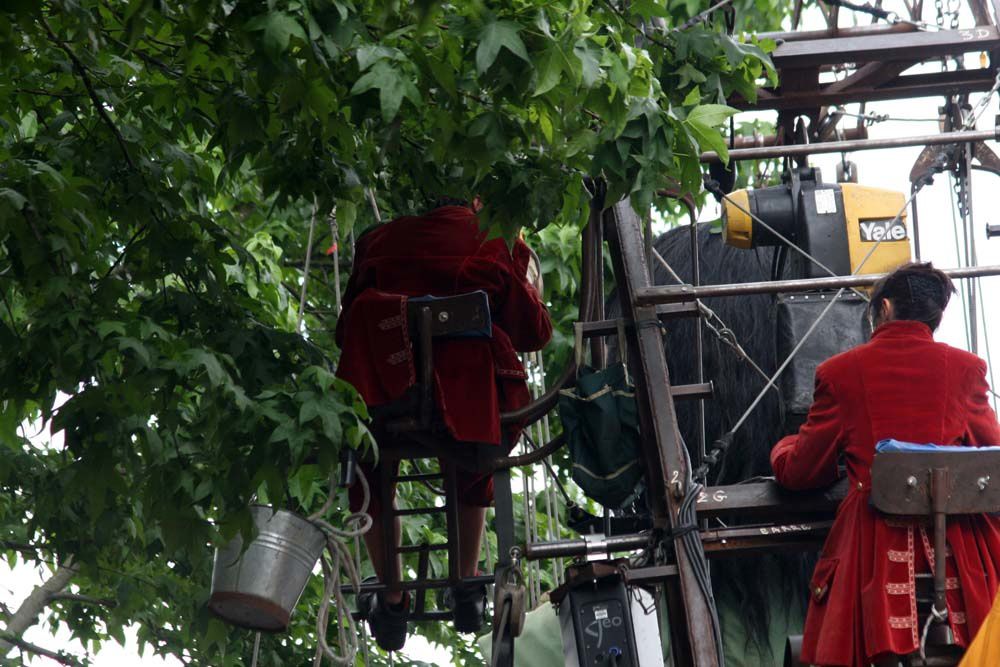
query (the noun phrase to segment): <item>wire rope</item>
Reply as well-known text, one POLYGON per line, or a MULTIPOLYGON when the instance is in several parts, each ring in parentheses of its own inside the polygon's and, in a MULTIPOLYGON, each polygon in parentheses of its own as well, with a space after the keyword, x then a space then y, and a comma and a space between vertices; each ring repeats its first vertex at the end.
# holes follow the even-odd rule
MULTIPOLYGON (((961 267, 962 263, 961 247, 964 246, 964 240, 960 243, 959 234, 959 227, 956 215, 956 209, 957 203, 953 197, 949 199, 956 259, 956 264, 961 267)), ((972 346, 971 342, 968 317, 966 288, 964 282, 959 282, 959 297, 962 303, 962 310, 966 343, 966 348, 970 350, 972 346)), ((949 171, 949 181, 951 193, 955 190, 954 176, 949 171)), ((962 230, 963 238, 965 233, 964 226, 962 230)))
MULTIPOLYGON (((982 320, 984 336, 984 343, 989 376, 989 386, 995 386, 994 375, 994 366, 992 360, 989 330, 987 322, 985 302, 980 309, 980 315, 982 320)), ((997 412, 997 394, 991 390, 994 412, 997 412)), ((976 278, 980 293, 982 293, 981 278, 976 278)))

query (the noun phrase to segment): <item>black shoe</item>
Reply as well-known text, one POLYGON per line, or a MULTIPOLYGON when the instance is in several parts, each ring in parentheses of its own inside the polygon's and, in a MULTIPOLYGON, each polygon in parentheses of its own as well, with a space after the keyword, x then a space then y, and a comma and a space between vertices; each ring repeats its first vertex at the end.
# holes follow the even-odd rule
POLYGON ((386 651, 397 651, 402 649, 405 643, 407 634, 407 621, 409 613, 410 597, 408 593, 404 593, 403 600, 397 605, 392 605, 385 602, 382 594, 370 593, 363 593, 358 596, 358 610, 363 618, 367 620, 373 635, 379 647, 386 651))
POLYGON ((444 607, 453 611, 454 626, 459 633, 478 633, 482 631, 487 607, 487 590, 485 585, 481 584, 465 585, 460 584, 446 590, 444 596, 444 607))

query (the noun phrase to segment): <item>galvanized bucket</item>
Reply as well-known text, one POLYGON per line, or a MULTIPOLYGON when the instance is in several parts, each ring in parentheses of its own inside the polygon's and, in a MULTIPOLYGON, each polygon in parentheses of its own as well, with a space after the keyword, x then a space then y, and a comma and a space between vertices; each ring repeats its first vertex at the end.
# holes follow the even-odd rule
POLYGON ((249 629, 274 632, 286 629, 291 615, 326 544, 325 535, 310 522, 290 512, 263 506, 252 506, 251 511, 258 535, 244 552, 242 538, 238 535, 215 553, 209 609, 225 621, 249 629))

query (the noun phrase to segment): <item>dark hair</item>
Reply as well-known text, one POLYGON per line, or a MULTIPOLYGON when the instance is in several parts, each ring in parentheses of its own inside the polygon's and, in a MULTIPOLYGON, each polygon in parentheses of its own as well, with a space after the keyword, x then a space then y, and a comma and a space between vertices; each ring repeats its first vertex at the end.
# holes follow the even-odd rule
POLYGON ((467 200, 448 196, 437 196, 432 199, 431 210, 446 206, 457 206, 470 208, 470 204, 467 200))
POLYGON ((930 262, 911 262, 903 265, 880 280, 874 285, 868 309, 869 318, 877 319, 884 300, 891 300, 894 312, 894 319, 918 321, 928 325, 933 332, 940 324, 944 312, 955 289, 951 279, 942 271, 933 267, 930 262))

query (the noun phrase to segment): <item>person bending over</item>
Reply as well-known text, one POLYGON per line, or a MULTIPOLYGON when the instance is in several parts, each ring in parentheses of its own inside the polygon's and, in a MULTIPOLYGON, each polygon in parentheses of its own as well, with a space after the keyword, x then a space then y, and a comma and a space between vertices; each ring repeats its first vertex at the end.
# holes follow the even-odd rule
MULTIPOLYGON (((504 239, 487 240, 473 208, 461 201, 439 200, 437 207, 423 215, 402 217, 368 231, 357 240, 353 267, 344 295, 342 313, 337 323, 336 340, 343 353, 336 374, 355 386, 373 412, 403 397, 415 382, 412 352, 406 329, 406 298, 430 295, 441 297, 482 290, 488 295, 492 324, 492 336, 434 340, 434 392, 437 414, 457 447, 463 442, 484 443, 510 448, 519 429, 501 429, 500 414, 523 406, 531 400, 526 374, 516 353, 542 349, 553 333, 547 310, 526 275, 532 251, 519 238, 510 249, 504 239)), ((493 498, 492 476, 459 469, 457 474, 461 577, 476 575, 486 511, 493 498)), ((405 642, 409 596, 397 590, 368 598, 366 612, 378 644, 387 650, 398 650, 405 642)), ((485 606, 485 586, 451 590, 456 629, 465 632, 479 631, 485 606)), ((379 579, 387 580, 382 530, 369 530, 364 539, 379 579)), ((361 465, 372 487, 369 511, 376 523, 380 515, 378 477, 372 468, 361 465)), ((358 484, 353 485, 350 496, 352 511, 358 511, 363 498, 358 484)), ((392 578, 398 581, 402 564, 396 559, 392 578)), ((396 518, 394 541, 399 545, 399 522, 396 518)))
MULTIPOLYGON (((810 583, 811 597, 803 636, 802 663, 827 667, 896 664, 895 657, 917 651, 920 643, 913 575, 930 571, 933 551, 927 530, 921 521, 888 519, 870 508, 871 470, 876 443, 884 439, 957 446, 1000 445, 1000 426, 988 400, 985 361, 972 354, 932 340, 954 288, 949 277, 926 262, 903 265, 875 285, 868 310, 874 330, 870 341, 824 362, 817 368, 814 400, 805 423, 798 432, 779 441, 770 454, 777 483, 790 489, 822 488, 837 480, 839 458, 846 464, 850 492, 840 506, 810 583)), ((1000 577, 1000 521, 991 515, 951 517, 947 530, 948 619, 958 644, 966 646, 986 617, 1000 577)))

